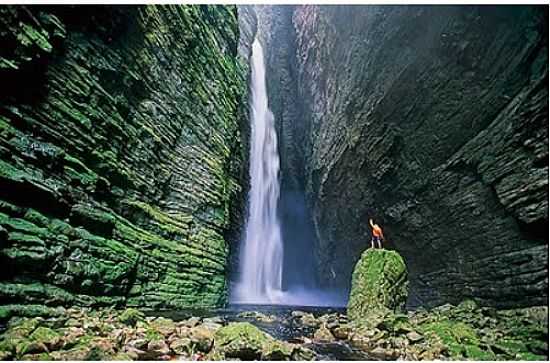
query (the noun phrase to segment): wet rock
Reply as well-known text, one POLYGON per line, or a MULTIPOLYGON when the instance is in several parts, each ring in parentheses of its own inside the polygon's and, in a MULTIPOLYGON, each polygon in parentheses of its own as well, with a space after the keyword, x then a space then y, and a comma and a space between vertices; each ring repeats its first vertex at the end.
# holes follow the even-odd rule
POLYGON ((294 321, 303 326, 308 327, 316 327, 320 324, 313 314, 301 311, 292 311, 291 315, 294 321))
POLYGON ((223 317, 219 316, 213 316, 215 317, 204 318, 203 321, 205 323, 217 324, 222 325, 225 323, 225 319, 223 317))
POLYGON ((274 315, 267 315, 260 312, 252 311, 247 311, 238 314, 237 317, 242 318, 252 319, 265 323, 272 323, 276 321, 277 321, 277 317, 274 315))

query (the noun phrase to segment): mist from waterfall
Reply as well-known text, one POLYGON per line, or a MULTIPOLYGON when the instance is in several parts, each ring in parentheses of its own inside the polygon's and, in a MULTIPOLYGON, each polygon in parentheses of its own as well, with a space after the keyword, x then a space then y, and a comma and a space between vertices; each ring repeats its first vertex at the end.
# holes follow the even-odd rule
MULTIPOLYGON (((240 251, 238 279, 232 288, 230 299, 232 303, 245 304, 269 304, 323 306, 342 306, 346 304, 341 294, 329 291, 320 291, 304 281, 313 280, 313 276, 299 276, 298 280, 302 282, 289 287, 283 292, 284 247, 280 222, 278 214, 278 206, 280 195, 280 181, 279 177, 280 163, 274 117, 268 106, 264 57, 262 46, 257 38, 253 41, 251 60, 250 105, 251 135, 250 146, 250 188, 248 200, 248 217, 246 223, 245 234, 240 251)), ((313 261, 304 261, 304 257, 313 255, 296 256, 292 264, 297 266, 286 266, 287 273, 299 273, 299 265, 312 265, 313 261)), ((295 232, 297 238, 302 235, 295 232)))

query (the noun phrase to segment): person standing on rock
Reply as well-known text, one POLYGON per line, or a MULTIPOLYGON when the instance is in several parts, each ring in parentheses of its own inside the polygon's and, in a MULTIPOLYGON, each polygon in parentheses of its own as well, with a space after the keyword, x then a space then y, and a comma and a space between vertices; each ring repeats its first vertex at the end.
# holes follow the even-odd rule
POLYGON ((375 242, 375 239, 378 243, 379 248, 382 248, 382 243, 381 241, 385 239, 381 228, 378 224, 374 224, 372 219, 369 219, 369 222, 372 229, 371 248, 375 248, 374 240, 375 242))

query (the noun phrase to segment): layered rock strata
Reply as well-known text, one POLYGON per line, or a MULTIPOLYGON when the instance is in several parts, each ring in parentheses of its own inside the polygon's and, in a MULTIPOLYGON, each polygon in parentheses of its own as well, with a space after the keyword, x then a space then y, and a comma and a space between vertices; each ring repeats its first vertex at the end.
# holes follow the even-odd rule
POLYGON ((0 255, 2 266, 0 289, 3 315, 39 311, 41 306, 70 305, 99 306, 124 305, 154 308, 221 305, 226 299, 226 281, 230 223, 239 219, 234 206, 242 201, 245 154, 245 113, 241 108, 246 90, 245 70, 237 59, 238 29, 236 8, 223 6, 48 6, 1 6, 0 11, 0 76, 2 83, 0 109, 0 255))
POLYGON ((405 260, 411 280, 409 306, 436 305, 472 297, 482 304, 505 307, 547 304, 548 278, 548 23, 545 6, 307 6, 303 5, 285 11, 263 10, 271 24, 291 23, 289 39, 271 37, 266 52, 271 58, 270 99, 279 100, 283 107, 273 106, 281 132, 282 155, 299 155, 301 162, 293 163, 291 158, 282 162, 282 175, 291 175, 288 180, 301 180, 315 227, 317 270, 325 286, 349 286, 352 268, 371 238, 368 218, 372 217, 383 227, 388 239, 386 247, 398 250, 405 260), (281 41, 290 49, 286 67, 281 67, 281 41))

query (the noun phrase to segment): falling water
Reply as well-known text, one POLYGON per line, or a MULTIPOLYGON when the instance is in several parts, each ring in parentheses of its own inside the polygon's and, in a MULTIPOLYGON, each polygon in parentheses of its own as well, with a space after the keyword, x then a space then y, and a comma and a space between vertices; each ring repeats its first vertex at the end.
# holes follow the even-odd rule
POLYGON ((276 303, 280 301, 282 294, 282 280, 283 246, 280 223, 277 214, 277 206, 280 191, 279 178, 280 161, 277 146, 277 136, 274 125, 274 117, 268 106, 263 49, 256 38, 252 45, 250 98, 251 118, 250 182, 249 203, 249 214, 246 226, 245 240, 241 250, 240 263, 240 279, 233 292, 233 300, 242 303, 276 303))
MULTIPOLYGON (((232 304, 256 304, 318 306, 345 306, 346 300, 340 292, 322 290, 304 283, 312 276, 301 276, 299 284, 282 289, 284 255, 281 228, 277 210, 280 194, 279 170, 280 162, 273 114, 268 107, 263 49, 256 38, 252 45, 250 95, 251 124, 250 176, 249 213, 246 224, 245 237, 241 250, 239 272, 239 279, 233 287, 231 295, 232 304)), ((293 260, 294 264, 307 265, 308 254, 302 254, 293 260)), ((286 266, 287 272, 300 271, 296 266, 286 266)), ((298 233, 297 237, 304 235, 298 233)))

